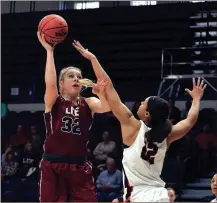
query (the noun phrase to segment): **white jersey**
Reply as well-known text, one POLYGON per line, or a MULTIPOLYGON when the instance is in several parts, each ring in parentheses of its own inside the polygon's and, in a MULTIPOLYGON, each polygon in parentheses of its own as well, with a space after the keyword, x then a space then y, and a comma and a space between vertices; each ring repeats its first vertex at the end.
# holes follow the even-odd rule
POLYGON ((217 202, 217 198, 216 198, 211 201, 212 202, 217 202))
POLYGON ((144 185, 154 187, 164 187, 165 185, 164 181, 160 177, 164 161, 165 155, 167 148, 167 138, 161 143, 147 143, 146 135, 145 137, 146 132, 151 129, 145 125, 141 120, 141 126, 139 132, 135 141, 130 147, 124 149, 123 156, 123 160, 122 160, 124 171, 128 180, 130 186, 142 186, 144 185))

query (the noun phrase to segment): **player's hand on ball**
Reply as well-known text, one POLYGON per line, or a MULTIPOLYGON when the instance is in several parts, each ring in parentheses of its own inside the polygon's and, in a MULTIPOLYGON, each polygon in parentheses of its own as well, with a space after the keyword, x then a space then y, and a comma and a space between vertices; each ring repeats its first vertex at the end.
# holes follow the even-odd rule
POLYGON ((38 39, 44 48, 48 51, 53 51, 55 46, 56 45, 52 46, 48 43, 46 41, 44 37, 44 34, 42 34, 38 31, 37 33, 38 39))
POLYGON ((98 80, 96 84, 94 84, 92 89, 92 93, 96 95, 100 95, 106 93, 104 92, 105 86, 109 83, 107 81, 99 80, 98 80))
POLYGON ((74 42, 72 43, 75 48, 80 52, 80 54, 89 60, 91 60, 95 58, 95 55, 93 54, 82 46, 79 41, 74 40, 74 42))
POLYGON ((196 84, 195 78, 192 79, 193 83, 193 88, 194 89, 190 90, 186 88, 185 91, 194 99, 201 99, 204 93, 204 91, 207 85, 205 83, 204 85, 204 80, 201 80, 199 77, 196 84))

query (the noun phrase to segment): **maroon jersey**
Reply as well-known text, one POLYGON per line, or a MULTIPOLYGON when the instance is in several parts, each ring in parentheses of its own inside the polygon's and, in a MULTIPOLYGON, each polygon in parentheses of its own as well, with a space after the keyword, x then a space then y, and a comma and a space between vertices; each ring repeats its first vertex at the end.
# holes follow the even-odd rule
POLYGON ((87 152, 86 146, 89 138, 89 130, 91 126, 92 122, 92 118, 91 111, 89 107, 84 98, 80 97, 77 103, 77 105, 73 105, 72 102, 66 100, 60 95, 56 100, 55 104, 53 106, 52 111, 44 114, 45 119, 46 131, 47 136, 44 145, 44 150, 46 153, 58 155, 69 156, 86 156, 87 152))

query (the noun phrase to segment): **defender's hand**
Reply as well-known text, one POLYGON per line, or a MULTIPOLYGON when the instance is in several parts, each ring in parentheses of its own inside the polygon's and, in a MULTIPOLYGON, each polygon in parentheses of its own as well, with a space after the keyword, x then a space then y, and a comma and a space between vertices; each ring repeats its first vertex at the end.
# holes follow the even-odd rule
POLYGON ((76 51, 79 51, 81 55, 85 57, 86 59, 91 60, 95 58, 95 55, 93 54, 82 46, 79 41, 74 40, 73 44, 72 42, 73 46, 78 50, 76 51))
POLYGON ((185 91, 194 99, 201 99, 204 93, 204 91, 207 85, 205 83, 204 85, 204 80, 201 81, 200 76, 197 81, 197 83, 196 85, 195 78, 192 79, 193 84, 193 88, 194 89, 190 90, 186 88, 185 91))

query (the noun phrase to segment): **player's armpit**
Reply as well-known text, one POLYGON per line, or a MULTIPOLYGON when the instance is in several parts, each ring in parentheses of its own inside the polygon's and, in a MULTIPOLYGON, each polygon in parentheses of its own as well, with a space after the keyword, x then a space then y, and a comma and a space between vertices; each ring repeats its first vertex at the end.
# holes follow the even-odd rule
POLYGON ((136 119, 135 117, 131 117, 130 119, 131 121, 130 120, 130 125, 128 124, 122 124, 121 126, 122 136, 123 144, 125 144, 127 146, 131 146, 135 141, 137 137, 139 130, 141 126, 141 122, 136 119))
POLYGON ((122 133, 123 143, 129 146, 134 142, 137 136, 137 132, 140 128, 141 124, 133 115, 131 111, 127 108, 127 106, 122 103, 119 96, 116 91, 111 82, 112 81, 109 81, 105 88, 106 96, 106 98, 110 107, 111 110, 115 116, 120 122, 121 123, 121 127, 122 133))

